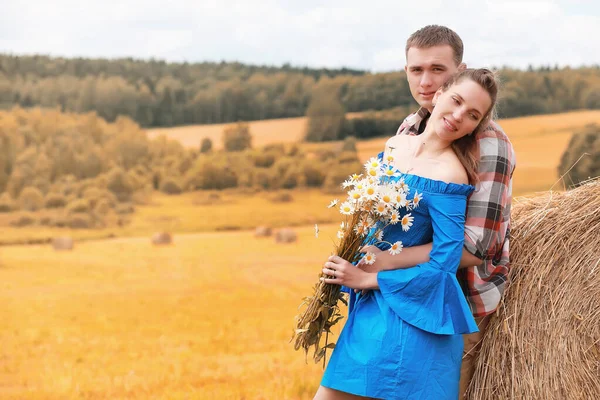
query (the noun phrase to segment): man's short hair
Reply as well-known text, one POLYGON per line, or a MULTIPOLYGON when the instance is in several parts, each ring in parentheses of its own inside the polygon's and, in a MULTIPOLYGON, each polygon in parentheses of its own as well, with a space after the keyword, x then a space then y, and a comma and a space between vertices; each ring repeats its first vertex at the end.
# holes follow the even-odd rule
POLYGON ((406 56, 411 47, 427 49, 431 47, 448 45, 452 48, 456 65, 462 64, 463 54, 463 42, 456 32, 446 27, 437 25, 428 25, 413 33, 408 39, 406 45, 406 56))

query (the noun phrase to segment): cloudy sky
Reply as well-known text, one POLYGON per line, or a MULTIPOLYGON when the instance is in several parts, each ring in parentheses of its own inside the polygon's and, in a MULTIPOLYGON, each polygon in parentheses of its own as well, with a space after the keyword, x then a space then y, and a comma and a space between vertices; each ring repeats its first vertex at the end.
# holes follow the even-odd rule
POLYGON ((254 64, 280 65, 287 62, 297 66, 324 67, 347 67, 378 71, 403 69, 405 61, 403 49, 407 37, 414 31, 427 24, 441 24, 451 27, 463 38, 465 45, 465 61, 472 67, 507 65, 524 69, 528 65, 583 65, 600 64, 600 0, 586 0, 491 1, 485 0, 327 0, 171 0, 167 1, 141 0, 3 0, 0 9, 0 52, 15 54, 45 54, 70 57, 78 56, 111 58, 126 57, 164 59, 170 61, 237 61, 254 64))

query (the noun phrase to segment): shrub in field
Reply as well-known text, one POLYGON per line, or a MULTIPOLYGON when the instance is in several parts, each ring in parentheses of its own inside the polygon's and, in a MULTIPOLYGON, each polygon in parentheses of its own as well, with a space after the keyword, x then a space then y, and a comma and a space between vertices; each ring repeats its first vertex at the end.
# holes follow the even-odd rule
POLYGON ((268 189, 272 187, 272 183, 275 179, 271 170, 265 169, 257 169, 253 171, 252 180, 253 187, 261 189, 268 189))
POLYGON ((117 198, 120 201, 129 201, 134 191, 133 185, 129 177, 122 168, 116 167, 108 173, 107 187, 117 198))
POLYGON ((14 210, 16 206, 15 202, 14 201, 8 192, 4 192, 0 197, 0 212, 10 212, 14 210))
POLYGON ((252 159, 255 167, 264 168, 269 168, 274 164, 276 160, 279 155, 274 152, 270 151, 257 151, 252 154, 252 159))
POLYGON ((289 167, 281 178, 279 182, 279 187, 285 189, 293 189, 293 188, 305 186, 306 184, 305 176, 301 167, 295 165, 290 168, 289 167))
POLYGON ((47 226, 51 226, 53 222, 53 219, 51 215, 46 214, 41 216, 40 215, 39 221, 40 225, 47 226))
POLYGON ((324 163, 314 162, 303 162, 302 172, 303 170, 305 184, 310 187, 321 187, 325 180, 327 174, 324 163))
POLYGON ((252 138, 250 132, 249 125, 245 123, 240 123, 228 127, 224 130, 223 135, 223 141, 224 147, 226 151, 242 151, 251 148, 251 144, 252 138))
POLYGON ((86 199, 77 199, 70 202, 67 206, 67 212, 70 213, 86 213, 90 211, 90 202, 86 199))
POLYGON ((294 157, 299 156, 300 154, 300 149, 298 145, 294 144, 288 149, 287 156, 294 157))
POLYGON ((101 199, 96 203, 94 208, 94 212, 100 215, 106 215, 111 209, 112 208, 110 203, 108 199, 102 198, 104 199, 101 199))
POLYGON ((323 185, 323 188, 328 191, 335 192, 342 191, 341 184, 349 175, 356 173, 360 173, 362 169, 362 165, 358 162, 353 163, 347 163, 335 165, 329 168, 328 172, 323 185))
POLYGON ((283 144, 279 143, 271 143, 273 144, 268 144, 264 146, 262 150, 265 152, 272 153, 278 156, 282 156, 285 155, 285 147, 283 144))
POLYGON ((161 184, 160 190, 164 193, 173 195, 174 194, 179 194, 183 191, 180 185, 175 178, 170 177, 163 180, 161 184))
POLYGON ((584 130, 573 135, 562 157, 558 169, 559 176, 565 175, 565 182, 568 184, 578 184, 590 178, 600 176, 600 126, 596 124, 586 126, 584 130))
POLYGON ((203 139, 201 142, 200 149, 200 153, 207 153, 211 151, 213 146, 212 142, 210 138, 203 138, 203 139))
POLYGON ((356 153, 357 150, 356 145, 356 138, 352 136, 349 136, 344 139, 342 146, 342 152, 352 152, 356 153))
POLYGON ((185 187, 192 190, 211 189, 222 189, 236 187, 238 183, 238 179, 234 170, 230 167, 211 160, 198 160, 195 166, 190 169, 187 173, 185 187))
POLYGON ((29 212, 22 212, 17 215, 10 221, 10 225, 18 227, 22 227, 31 225, 35 224, 37 220, 34 214, 29 212))
POLYGON ((91 217, 87 214, 81 213, 76 213, 68 216, 68 227, 75 229, 87 229, 93 226, 91 217))
POLYGON ((67 202, 66 196, 60 193, 53 192, 46 194, 45 203, 45 208, 62 208, 66 206, 67 202))
POLYGON ((43 195, 39 189, 32 187, 25 187, 21 192, 19 196, 19 202, 21 209, 28 211, 35 211, 43 208, 44 204, 44 199, 43 195))

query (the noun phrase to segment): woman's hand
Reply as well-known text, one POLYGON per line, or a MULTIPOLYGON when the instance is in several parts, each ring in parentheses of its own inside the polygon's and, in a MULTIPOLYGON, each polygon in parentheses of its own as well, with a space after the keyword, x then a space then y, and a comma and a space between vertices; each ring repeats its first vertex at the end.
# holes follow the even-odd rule
POLYGON ((343 285, 350 288, 359 290, 370 289, 378 289, 377 278, 377 273, 366 272, 340 257, 338 256, 331 256, 324 265, 323 272, 325 274, 331 276, 331 278, 321 278, 324 282, 334 284, 343 285))
POLYGON ((368 251, 376 255, 374 264, 368 264, 364 262, 364 257, 357 265, 357 267, 366 272, 371 273, 376 273, 380 271, 384 270, 384 266, 386 262, 386 256, 387 252, 381 250, 375 246, 371 245, 372 246, 365 246, 359 250, 361 253, 366 254, 368 251))

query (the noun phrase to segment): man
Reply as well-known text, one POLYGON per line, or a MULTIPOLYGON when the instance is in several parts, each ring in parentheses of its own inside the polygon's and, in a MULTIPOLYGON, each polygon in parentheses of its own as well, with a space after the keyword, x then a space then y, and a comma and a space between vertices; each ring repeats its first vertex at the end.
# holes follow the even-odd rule
MULTIPOLYGON (((461 399, 465 393, 474 372, 474 364, 480 343, 491 315, 497 308, 506 283, 509 267, 509 224, 512 188, 512 176, 515 165, 514 150, 507 136, 494 121, 477 134, 480 149, 479 170, 479 182, 468 201, 463 254, 457 276, 481 332, 463 336, 465 343, 460 385, 461 399)), ((467 67, 462 61, 463 53, 463 40, 453 31, 443 26, 429 25, 412 34, 405 45, 407 62, 405 69, 412 95, 421 108, 406 118, 396 133, 418 135, 423 132, 434 105, 433 100, 436 91, 455 73, 467 67)), ((404 249, 400 256, 403 266, 414 265, 428 261, 431 244, 404 249)), ((371 271, 397 268, 401 266, 391 264, 387 252, 381 253, 370 246, 362 251, 376 251, 380 256, 373 265, 358 264, 363 270, 371 271)))

